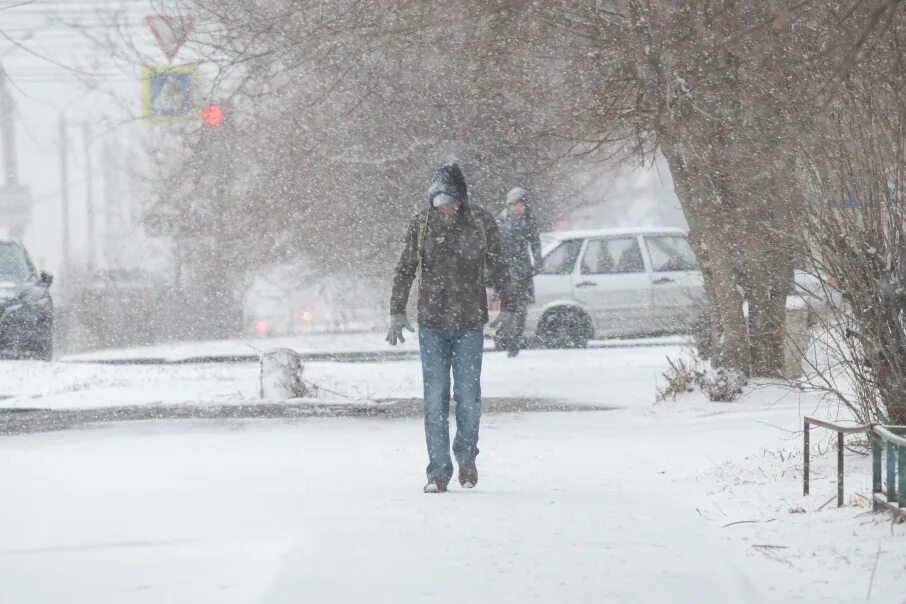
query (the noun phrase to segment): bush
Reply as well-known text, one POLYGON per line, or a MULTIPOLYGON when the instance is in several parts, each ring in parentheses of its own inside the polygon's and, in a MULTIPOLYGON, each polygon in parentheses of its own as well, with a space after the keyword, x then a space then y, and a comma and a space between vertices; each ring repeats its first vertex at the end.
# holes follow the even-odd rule
POLYGON ((717 369, 703 368, 701 359, 692 352, 687 357, 676 359, 666 358, 669 366, 662 376, 666 382, 657 388, 656 401, 661 402, 670 399, 675 400, 677 395, 693 392, 697 386, 709 400, 716 402, 731 402, 737 399, 742 393, 747 381, 743 373, 735 370, 721 368, 717 369))
POLYGON ((687 359, 682 358, 674 360, 667 356, 669 367, 662 375, 666 382, 663 386, 657 388, 656 400, 660 402, 670 398, 674 401, 678 394, 692 392, 695 384, 701 373, 699 368, 700 362, 694 354, 689 354, 687 359))
POLYGON ((747 381, 743 373, 735 370, 721 368, 711 372, 703 372, 696 381, 696 383, 705 395, 713 402, 731 402, 736 400, 742 393, 747 381))

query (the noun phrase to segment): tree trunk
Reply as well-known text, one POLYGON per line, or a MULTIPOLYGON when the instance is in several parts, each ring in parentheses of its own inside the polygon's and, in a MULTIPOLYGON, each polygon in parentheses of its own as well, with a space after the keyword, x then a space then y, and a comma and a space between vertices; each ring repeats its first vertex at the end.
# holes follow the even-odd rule
POLYGON ((792 253, 793 245, 788 231, 794 220, 801 196, 792 161, 769 139, 765 141, 752 141, 749 145, 753 157, 770 159, 755 162, 757 169, 738 173, 736 177, 747 194, 744 217, 739 230, 742 250, 742 280, 748 307, 748 327, 752 350, 752 375, 764 377, 782 376, 784 365, 784 342, 786 338, 786 302, 793 280, 792 253))
POLYGON ((714 364, 738 369, 749 375, 768 377, 780 375, 783 370, 786 300, 792 280, 791 244, 786 231, 790 228, 800 196, 794 169, 776 138, 768 134, 745 135, 732 120, 717 123, 688 112, 672 126, 677 130, 662 137, 662 150, 670 167, 676 191, 690 226, 690 243, 698 257, 704 279, 709 316, 712 322, 711 359, 714 364))
POLYGON ((749 330, 752 347, 752 375, 770 377, 782 375, 784 352, 783 344, 785 336, 786 291, 777 292, 776 283, 757 284, 747 289, 749 314, 749 330))
POLYGON ((727 254, 714 254, 711 260, 712 285, 710 294, 713 306, 712 311, 720 330, 720 338, 715 359, 717 366, 734 368, 749 374, 751 367, 750 341, 743 312, 743 297, 736 284, 736 268, 734 260, 727 254))
POLYGON ((749 339, 743 309, 743 296, 738 286, 737 241, 727 230, 727 208, 710 175, 708 162, 691 160, 681 145, 665 143, 662 148, 673 177, 676 192, 690 227, 689 241, 699 261, 703 277, 706 298, 703 303, 710 333, 710 357, 713 365, 731 367, 749 373, 751 366, 749 339))

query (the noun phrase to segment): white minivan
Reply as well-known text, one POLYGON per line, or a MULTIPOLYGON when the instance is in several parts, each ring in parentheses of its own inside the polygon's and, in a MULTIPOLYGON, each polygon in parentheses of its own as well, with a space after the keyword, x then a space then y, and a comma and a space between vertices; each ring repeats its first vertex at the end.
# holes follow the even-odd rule
POLYGON ((534 278, 536 302, 528 308, 525 337, 536 336, 544 344, 551 346, 582 346, 593 337, 601 338, 678 331, 688 327, 697 314, 697 306, 703 296, 703 281, 684 231, 675 227, 640 228, 559 232, 547 235, 540 273, 534 278))
MULTIPOLYGON (((534 277, 535 301, 527 310, 525 337, 551 347, 584 346, 589 339, 689 331, 699 314, 700 305, 704 297, 703 279, 684 230, 668 227, 649 227, 544 233, 541 272, 534 277)), ((796 265, 787 300, 787 308, 808 308, 819 311, 839 297, 834 280, 812 274, 796 265)), ((492 300, 492 320, 500 303, 492 300)))

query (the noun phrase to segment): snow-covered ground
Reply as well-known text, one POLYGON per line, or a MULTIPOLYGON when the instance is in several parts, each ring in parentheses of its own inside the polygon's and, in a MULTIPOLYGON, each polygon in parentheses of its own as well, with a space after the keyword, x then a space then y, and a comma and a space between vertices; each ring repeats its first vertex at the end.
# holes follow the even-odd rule
MULTIPOLYGON (((38 363, 23 361, 0 362, 0 401, 0 406, 8 408, 91 408, 141 404, 246 404, 257 400, 259 368, 256 363, 211 363, 164 365, 116 365, 82 362, 38 363)), ((654 380, 664 368, 666 355, 680 355, 683 349, 675 346, 639 347, 549 351, 525 350, 515 361, 499 353, 485 355, 483 388, 486 396, 548 398, 589 405, 611 407, 648 406, 654 398, 654 380)), ((421 396, 421 373, 417 359, 377 363, 316 362, 305 365, 308 379, 330 391, 332 397, 343 396, 355 399, 413 398, 421 396)))
MULTIPOLYGON (((0 548, 0 601, 5 602, 546 602, 903 602, 904 528, 869 512, 870 475, 866 458, 847 452, 847 507, 821 506, 835 494, 835 455, 818 431, 814 436, 812 497, 801 496, 801 415, 836 416, 836 410, 819 405, 813 396, 762 384, 733 404, 709 403, 696 394, 655 404, 655 381, 668 356, 682 354, 678 347, 527 352, 513 361, 500 354, 485 357, 485 396, 547 397, 618 410, 486 415, 483 421, 478 489, 437 496, 422 495, 424 459, 422 427, 418 419, 350 419, 163 421, 103 424, 86 429, 0 437, 0 518, 4 518, 0 548)), ((254 400, 255 364, 151 366, 76 364, 2 363, 0 388, 16 395, 0 404, 22 408, 254 400)), ((394 398, 420 394, 417 361, 381 363, 310 363, 310 379, 359 397, 394 398)))
MULTIPOLYGON (((333 353, 404 352, 416 353, 418 349, 417 335, 405 331, 406 341, 392 348, 386 343, 384 333, 363 331, 339 333, 315 333, 291 336, 262 338, 242 338, 226 340, 179 342, 126 348, 106 349, 66 355, 60 360, 72 362, 106 362, 139 361, 181 362, 199 359, 252 356, 270 349, 289 348, 303 354, 322 355, 333 353)), ((689 339, 685 335, 644 338, 598 340, 591 342, 591 346, 597 348, 611 348, 685 345, 689 339)), ((493 344, 487 339, 486 347, 492 350, 493 344)))
MULTIPOLYGON (((242 338, 227 340, 181 342, 126 348, 106 349, 63 356, 64 361, 90 362, 95 361, 156 360, 175 362, 207 357, 216 357, 254 355, 266 350, 276 348, 290 348, 299 352, 314 353, 382 351, 390 348, 384 339, 385 334, 372 332, 354 332, 350 333, 316 333, 294 336, 263 338, 242 338)), ((417 336, 406 332, 406 341, 391 350, 418 351, 417 336)))

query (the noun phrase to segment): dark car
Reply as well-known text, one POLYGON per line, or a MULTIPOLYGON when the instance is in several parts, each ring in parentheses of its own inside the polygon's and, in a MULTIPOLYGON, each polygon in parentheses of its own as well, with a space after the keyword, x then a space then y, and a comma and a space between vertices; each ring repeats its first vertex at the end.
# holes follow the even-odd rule
POLYGON ((3 357, 51 359, 53 346, 53 303, 48 290, 54 278, 46 272, 37 272, 25 248, 17 242, 0 240, 0 353, 3 357))

